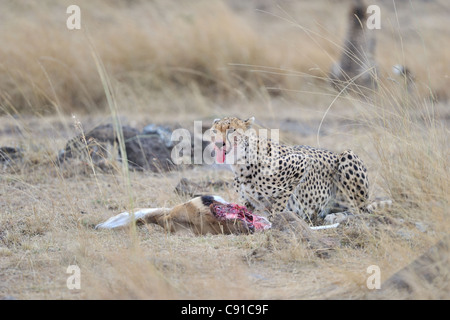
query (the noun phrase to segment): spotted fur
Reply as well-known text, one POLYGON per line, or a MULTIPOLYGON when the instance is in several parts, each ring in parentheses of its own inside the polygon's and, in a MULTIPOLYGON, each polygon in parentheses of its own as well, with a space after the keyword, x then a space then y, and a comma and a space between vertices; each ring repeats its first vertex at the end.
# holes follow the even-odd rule
POLYGON ((356 212, 361 211, 368 212, 369 186, 367 170, 362 161, 350 149, 338 154, 327 150, 306 146, 288 146, 279 144, 269 139, 261 138, 251 129, 254 118, 243 120, 232 117, 227 117, 222 119, 215 119, 211 129, 213 142, 215 143, 217 152, 224 152, 228 155, 233 153, 237 154, 231 166, 234 173, 234 186, 245 205, 255 210, 260 214, 266 213, 271 220, 274 214, 287 210, 294 212, 312 224, 322 224, 325 216, 335 212, 348 211, 356 212))

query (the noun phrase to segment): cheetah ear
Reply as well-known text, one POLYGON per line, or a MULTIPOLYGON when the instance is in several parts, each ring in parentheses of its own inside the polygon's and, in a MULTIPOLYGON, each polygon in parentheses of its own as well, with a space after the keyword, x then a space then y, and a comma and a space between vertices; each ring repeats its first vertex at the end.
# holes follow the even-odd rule
POLYGON ((246 123, 247 128, 250 128, 253 124, 255 120, 255 117, 251 117, 244 121, 245 125, 246 123))
POLYGON ((215 124, 219 122, 221 120, 218 118, 216 119, 214 119, 213 124, 215 124))

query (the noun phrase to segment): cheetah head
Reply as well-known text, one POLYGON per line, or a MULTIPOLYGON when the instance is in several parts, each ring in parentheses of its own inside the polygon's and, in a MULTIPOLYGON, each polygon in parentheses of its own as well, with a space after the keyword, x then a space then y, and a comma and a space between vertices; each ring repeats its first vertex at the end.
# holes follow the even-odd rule
POLYGON ((214 144, 214 148, 216 153, 216 163, 224 163, 227 155, 234 153, 235 154, 239 154, 238 150, 242 147, 242 143, 246 135, 247 130, 251 128, 255 119, 254 117, 244 120, 234 117, 227 117, 220 119, 215 119, 211 129, 211 140, 214 144))

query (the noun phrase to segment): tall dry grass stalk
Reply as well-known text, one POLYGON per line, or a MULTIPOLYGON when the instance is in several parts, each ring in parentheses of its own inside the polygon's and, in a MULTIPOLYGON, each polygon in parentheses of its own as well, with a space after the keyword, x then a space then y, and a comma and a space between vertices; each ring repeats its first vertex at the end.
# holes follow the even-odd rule
POLYGON ((380 159, 380 171, 384 179, 390 195, 398 205, 400 211, 409 216, 413 216, 434 223, 436 228, 443 232, 449 228, 448 223, 441 224, 447 220, 449 199, 450 179, 448 166, 449 152, 448 128, 446 123, 441 121, 442 109, 436 107, 433 101, 427 100, 423 101, 404 99, 397 100, 392 103, 392 98, 380 96, 377 106, 372 106, 378 114, 378 118, 372 118, 371 123, 373 127, 373 142, 380 159))

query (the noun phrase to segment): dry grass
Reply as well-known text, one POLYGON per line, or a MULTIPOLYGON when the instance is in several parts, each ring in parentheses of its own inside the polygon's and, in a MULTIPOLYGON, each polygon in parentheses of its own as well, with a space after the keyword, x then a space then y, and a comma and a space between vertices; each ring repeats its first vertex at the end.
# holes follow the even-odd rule
MULTIPOLYGON (((25 161, 10 168, 0 168, 0 295, 26 299, 212 299, 241 299, 372 298, 366 286, 367 267, 375 264, 381 268, 383 281, 416 258, 449 232, 449 184, 448 97, 450 56, 448 48, 449 31, 445 23, 449 8, 445 1, 398 3, 395 12, 390 1, 381 1, 383 25, 378 38, 377 58, 381 69, 380 89, 369 102, 346 96, 337 97, 323 78, 338 54, 344 32, 348 3, 331 1, 281 2, 279 7, 271 1, 198 1, 181 4, 177 1, 125 1, 116 3, 79 1, 82 12, 82 31, 70 31, 65 28, 67 2, 4 2, 8 9, 1 12, 0 53, 0 145, 21 146, 25 161), (54 163, 67 138, 79 133, 69 113, 76 113, 85 130, 109 121, 114 114, 108 111, 105 92, 93 54, 94 50, 104 64, 118 113, 113 119, 140 128, 149 123, 176 123, 191 129, 194 119, 208 121, 217 116, 234 114, 243 117, 255 115, 260 125, 281 129, 281 139, 289 143, 316 145, 336 151, 352 149, 368 164, 373 196, 386 195, 394 201, 394 209, 367 218, 368 223, 355 223, 334 231, 323 231, 320 236, 340 244, 332 250, 311 246, 296 235, 281 237, 275 232, 245 236, 210 236, 168 235, 158 226, 142 226, 135 230, 95 231, 92 226, 119 212, 135 207, 172 206, 186 200, 172 191, 182 176, 201 181, 232 179, 232 172, 199 167, 163 174, 118 171, 110 173, 88 170, 83 163, 61 168, 54 163), (392 74, 391 65, 404 62, 414 71, 417 89, 407 92, 401 79, 392 74), (68 290, 66 268, 74 263, 81 268, 81 290, 68 290)), ((378 298, 449 298, 444 281, 443 285, 427 285, 417 282, 418 289, 411 293, 381 294, 378 298)), ((237 201, 237 196, 231 189, 213 191, 232 201, 237 201)))
MULTIPOLYGON (((7 2, 8 9, 2 12, 3 30, 0 41, 8 44, 0 49, 1 111, 16 111, 38 114, 53 113, 55 109, 70 112, 105 110, 106 103, 104 93, 92 55, 91 41, 114 83, 120 105, 127 110, 143 111, 151 107, 154 112, 177 112, 190 113, 191 107, 186 99, 207 113, 212 99, 216 103, 239 99, 246 102, 257 99, 267 104, 267 93, 287 95, 291 91, 324 93, 327 87, 322 79, 339 53, 345 31, 348 6, 321 1, 308 4, 281 3, 280 8, 270 1, 265 1, 259 12, 254 6, 244 7, 238 14, 220 1, 198 1, 189 2, 151 1, 118 2, 114 6, 105 0, 94 5, 88 1, 77 1, 82 10, 82 31, 70 31, 65 27, 67 1, 49 1, 44 4, 35 2, 7 2), (343 18, 330 20, 330 16, 343 18)), ((417 8, 398 3, 397 16, 387 1, 382 6, 383 27, 378 33, 378 60, 384 79, 392 75, 391 66, 397 63, 411 65, 421 94, 433 95, 440 99, 448 99, 449 67, 447 50, 442 50, 448 43, 447 31, 440 19, 445 19, 444 1, 417 8), (426 15, 417 14, 424 11, 433 13, 426 15)))

